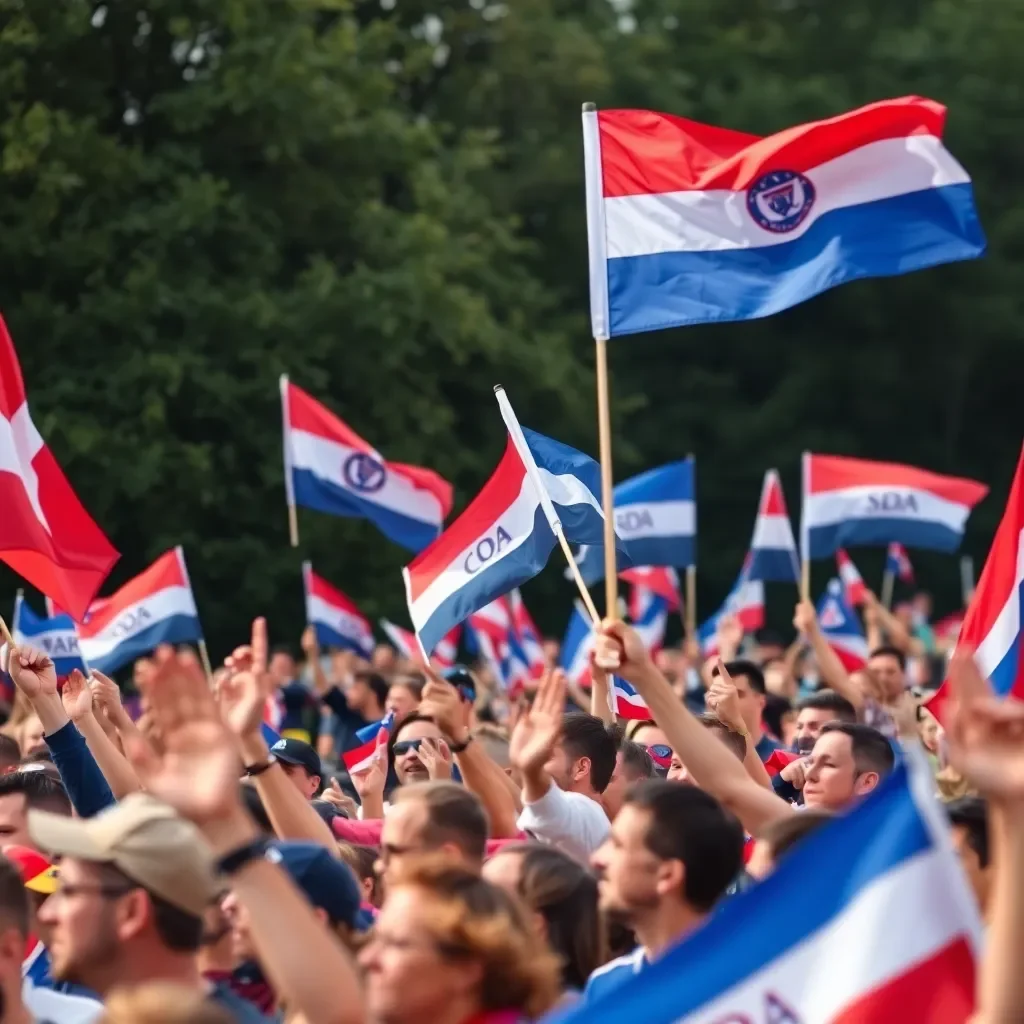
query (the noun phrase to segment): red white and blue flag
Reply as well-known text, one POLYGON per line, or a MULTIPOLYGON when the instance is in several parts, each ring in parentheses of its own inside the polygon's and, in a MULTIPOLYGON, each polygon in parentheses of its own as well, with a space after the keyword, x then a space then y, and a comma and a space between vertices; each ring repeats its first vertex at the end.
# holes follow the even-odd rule
POLYGON ((512 626, 518 639, 532 678, 538 679, 544 674, 546 663, 543 646, 540 634, 522 599, 519 589, 515 587, 508 596, 512 619, 512 626))
POLYGON ((662 597, 668 602, 669 610, 676 611, 681 605, 679 577, 674 568, 661 566, 642 566, 623 570, 618 577, 636 587, 652 592, 662 597))
POLYGON ((837 569, 843 586, 846 599, 849 604, 856 606, 861 604, 865 599, 867 589, 862 577, 849 555, 844 549, 837 549, 836 554, 837 569))
POLYGON ((914 570, 908 554, 903 544, 892 542, 888 547, 884 572, 909 584, 914 584, 914 570))
MULTIPOLYGON (((987 678, 998 696, 1024 699, 1024 558, 1024 451, 1022 451, 1005 509, 979 580, 960 628, 958 642, 975 647, 975 659, 982 675, 987 678)), ((948 684, 944 682, 928 704, 929 708, 941 720, 948 694, 948 684)))
POLYGON ((0 509, 0 560, 4 561, 12 570, 78 618, 84 616, 93 597, 120 556, 79 501, 66 477, 32 421, 18 358, 4 322, 0 316, 0 509))
POLYGON ((181 547, 176 547, 161 556, 145 570, 101 602, 94 602, 84 620, 77 623, 81 656, 91 668, 109 674, 131 661, 148 653, 162 643, 176 644, 196 641, 202 638, 202 630, 181 547))
POLYGON ((288 503, 333 515, 369 519, 387 538, 413 551, 420 551, 438 536, 452 504, 452 486, 432 470, 386 461, 371 445, 326 408, 283 376, 280 383, 283 410, 285 481, 288 503))
POLYGON ((624 1019, 653 1024, 829 1022, 835 1024, 912 1020, 932 1024, 963 1024, 973 1016, 977 967, 983 940, 978 910, 948 836, 948 826, 927 768, 914 753, 867 798, 799 843, 764 881, 721 904, 700 927, 642 971, 578 1004, 559 1019, 564 1024, 620 1024, 624 1019))
POLYGON ((26 602, 20 591, 16 599, 11 629, 15 644, 25 644, 43 651, 53 660, 57 679, 66 677, 76 669, 87 674, 88 669, 81 655, 80 644, 74 621, 66 614, 43 617, 38 616, 26 602))
POLYGON ((745 633, 751 633, 764 626, 765 616, 765 603, 764 586, 762 580, 752 580, 747 576, 752 556, 748 553, 738 578, 723 604, 715 614, 698 627, 698 638, 704 657, 714 657, 718 652, 718 634, 719 624, 724 616, 733 616, 737 618, 745 633))
POLYGON ((784 582, 798 582, 800 577, 799 564, 795 539, 785 503, 778 471, 771 469, 766 471, 762 487, 750 550, 751 559, 748 577, 753 580, 784 582))
POLYGON ((969 513, 989 492, 984 484, 899 464, 806 453, 803 458, 803 506, 801 522, 801 557, 815 559, 828 557, 845 545, 883 545, 894 541, 912 547, 952 552, 959 548, 969 513))
POLYGON ((559 663, 570 681, 584 688, 591 686, 591 675, 590 656, 594 643, 594 634, 591 620, 582 602, 576 598, 559 651, 559 663))
POLYGON ((509 438, 506 451, 492 476, 465 510, 445 532, 403 570, 410 615, 424 649, 430 653, 445 633, 474 613, 540 572, 557 542, 543 503, 546 499, 554 507, 567 541, 591 545, 602 540, 604 522, 600 502, 600 468, 592 458, 554 440, 522 427, 529 457, 535 462, 544 494, 539 493, 514 437, 509 438))
POLYGON ((358 745, 343 753, 342 758, 348 772, 358 772, 368 768, 375 754, 382 748, 386 748, 391 731, 394 726, 395 716, 393 711, 389 711, 383 719, 359 729, 356 733, 358 745))
POLYGON ((628 608, 630 621, 649 652, 654 653, 662 648, 669 615, 669 603, 663 596, 644 586, 632 584, 628 608))
POLYGON ((853 672, 864 668, 868 659, 867 641, 859 620, 846 597, 841 580, 833 579, 829 583, 819 603, 817 610, 818 625, 823 637, 839 658, 847 672, 853 672))
POLYGON ((373 653, 375 643, 371 623, 358 609, 354 601, 314 572, 309 561, 303 563, 303 577, 307 622, 314 626, 319 644, 323 647, 330 647, 351 650, 366 658, 373 653))
POLYGON ((839 284, 863 278, 889 276, 982 255, 986 247, 968 174, 942 145, 946 109, 932 100, 908 97, 875 103, 822 121, 797 126, 764 138, 646 110, 611 110, 583 113, 592 326, 594 337, 606 338, 689 324, 757 318, 780 312, 839 284))
POLYGON ((471 615, 467 623, 478 652, 489 666, 493 675, 507 693, 517 695, 531 679, 539 678, 543 671, 543 653, 536 630, 518 593, 515 589, 510 595, 501 596, 471 615))

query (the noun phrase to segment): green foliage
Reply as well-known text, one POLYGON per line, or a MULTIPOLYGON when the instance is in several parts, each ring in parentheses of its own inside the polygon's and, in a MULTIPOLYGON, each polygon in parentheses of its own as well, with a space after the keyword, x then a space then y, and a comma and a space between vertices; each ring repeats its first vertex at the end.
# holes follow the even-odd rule
MULTIPOLYGON (((695 451, 701 504, 701 604, 706 611, 733 578, 749 535, 761 473, 778 464, 795 514, 802 448, 901 459, 990 481, 996 492, 976 516, 970 546, 981 562, 1022 437, 1016 391, 1022 372, 1024 202, 1018 185, 1024 96, 1016 83, 1024 20, 1016 0, 813 3, 808 0, 584 0, 333 2, 322 0, 0 1, 0 301, 20 354, 37 424, 87 505, 124 555, 111 580, 117 584, 174 543, 183 543, 214 652, 236 642, 252 613, 267 612, 277 637, 296 636, 302 617, 298 563, 305 555, 372 613, 404 617, 398 569, 408 557, 364 523, 301 513, 302 550, 288 549, 282 482, 277 376, 283 372, 325 401, 391 459, 430 465, 455 482, 457 511, 485 479, 504 443, 491 385, 504 382, 523 422, 596 453, 579 120, 580 102, 650 107, 761 134, 889 95, 921 92, 950 106, 948 143, 974 176, 991 250, 985 260, 889 281, 854 284, 769 321, 632 337, 611 344, 617 478, 695 451)), ((571 593, 554 566, 526 594, 546 629, 560 631, 571 593)), ((946 607, 956 602, 955 560, 934 557, 924 567, 946 607)))

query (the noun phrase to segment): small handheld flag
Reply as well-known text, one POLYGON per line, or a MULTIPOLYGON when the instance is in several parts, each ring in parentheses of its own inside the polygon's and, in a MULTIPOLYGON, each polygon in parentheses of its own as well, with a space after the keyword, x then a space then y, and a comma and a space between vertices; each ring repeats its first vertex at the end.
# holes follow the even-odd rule
POLYGON ((849 604, 856 606, 864 602, 866 595, 866 587, 862 578, 854 563, 845 550, 839 548, 836 553, 836 561, 839 574, 844 590, 846 599, 849 604))
POLYGON ((751 559, 748 574, 748 579, 783 582, 798 582, 800 573, 796 545, 792 528, 787 512, 780 480, 777 470, 771 469, 765 473, 750 550, 751 559))
POLYGON ((837 579, 832 579, 829 583, 817 609, 818 624, 822 635, 837 655, 847 672, 853 672, 864 668, 868 659, 868 646, 863 631, 855 613, 844 595, 842 583, 837 579))

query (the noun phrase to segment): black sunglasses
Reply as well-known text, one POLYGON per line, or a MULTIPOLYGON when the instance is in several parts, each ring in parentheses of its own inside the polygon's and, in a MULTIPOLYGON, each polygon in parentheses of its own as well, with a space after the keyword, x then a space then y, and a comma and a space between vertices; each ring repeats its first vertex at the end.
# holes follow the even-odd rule
POLYGON ((393 752, 394 756, 401 756, 412 751, 418 751, 423 741, 422 738, 400 741, 396 742, 393 747, 393 752))

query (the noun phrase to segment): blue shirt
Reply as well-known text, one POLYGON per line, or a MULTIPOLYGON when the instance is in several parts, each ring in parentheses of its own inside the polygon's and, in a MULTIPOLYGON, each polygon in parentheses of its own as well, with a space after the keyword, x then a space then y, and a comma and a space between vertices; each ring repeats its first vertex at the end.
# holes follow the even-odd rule
POLYGON ((616 958, 593 971, 587 981, 582 997, 583 1002, 598 998, 642 971, 651 963, 646 958, 643 946, 638 946, 632 952, 616 958))
POLYGON ((766 762, 774 751, 778 749, 782 749, 782 744, 775 740, 768 734, 763 732, 761 737, 757 743, 755 748, 758 756, 762 762, 766 762))

